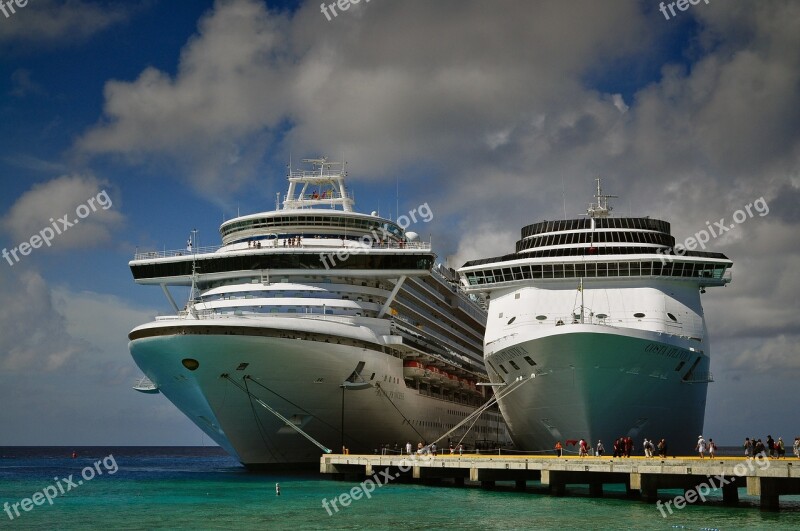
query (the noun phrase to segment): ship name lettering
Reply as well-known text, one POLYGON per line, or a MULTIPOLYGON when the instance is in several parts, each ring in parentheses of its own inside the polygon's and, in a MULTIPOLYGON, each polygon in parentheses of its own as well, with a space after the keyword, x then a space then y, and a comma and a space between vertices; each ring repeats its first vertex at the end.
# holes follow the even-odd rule
POLYGON ((660 356, 671 358, 680 359, 687 362, 691 357, 691 354, 683 349, 676 347, 671 347, 654 343, 651 343, 645 347, 644 351, 647 352, 656 354, 660 356))

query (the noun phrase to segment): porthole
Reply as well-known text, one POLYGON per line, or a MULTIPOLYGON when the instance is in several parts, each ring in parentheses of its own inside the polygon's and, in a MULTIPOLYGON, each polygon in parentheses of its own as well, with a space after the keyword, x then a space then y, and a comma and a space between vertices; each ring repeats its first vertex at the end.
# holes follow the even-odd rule
POLYGON ((536 319, 540 321, 543 321, 547 319, 547 316, 543 315, 540 315, 536 316, 536 319))
POLYGON ((604 319, 608 318, 608 315, 603 313, 599 313, 595 316, 599 319, 604 319))
POLYGON ((510 318, 508 322, 506 323, 509 325, 513 323, 515 321, 516 317, 515 315, 514 317, 510 318))
POLYGON ((199 362, 197 360, 189 358, 187 358, 182 360, 182 363, 184 367, 191 371, 192 371, 196 370, 199 366, 199 362))
POLYGON ((677 322, 677 318, 671 313, 667 313, 667 315, 673 322, 677 322))
POLYGON ((645 317, 645 314, 640 312, 638 312, 634 314, 634 317, 640 319, 645 317))

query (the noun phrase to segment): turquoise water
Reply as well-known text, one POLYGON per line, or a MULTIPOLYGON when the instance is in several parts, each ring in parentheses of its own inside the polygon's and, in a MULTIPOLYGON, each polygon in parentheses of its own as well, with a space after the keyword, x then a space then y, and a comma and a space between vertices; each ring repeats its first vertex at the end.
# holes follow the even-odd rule
MULTIPOLYGON (((70 458, 71 449, 0 449, 0 504, 18 502, 49 486, 57 492, 59 483, 65 492, 54 497, 52 507, 46 501, 26 512, 19 506, 20 516, 11 520, 6 512, 0 512, 0 529, 432 529, 745 529, 800 529, 800 501, 795 497, 782 500, 782 513, 763 513, 753 506, 756 500, 739 493, 746 507, 732 509, 720 507, 721 496, 718 492, 711 505, 688 507, 664 519, 653 505, 624 499, 620 490, 607 489, 608 495, 603 499, 589 498, 587 489, 569 489, 570 495, 560 498, 532 492, 519 492, 501 487, 492 490, 393 483, 376 488, 369 499, 363 498, 329 515, 322 505, 323 499, 332 500, 359 484, 355 482, 332 481, 315 474, 298 475, 249 473, 217 449, 113 448, 78 449, 78 458, 70 458), (78 485, 86 468, 100 460, 93 478, 78 485), (275 482, 281 484, 281 496, 275 495, 275 482), (70 489, 66 479, 71 473, 74 486, 70 489)), ((671 493, 661 494, 666 501, 671 493)))

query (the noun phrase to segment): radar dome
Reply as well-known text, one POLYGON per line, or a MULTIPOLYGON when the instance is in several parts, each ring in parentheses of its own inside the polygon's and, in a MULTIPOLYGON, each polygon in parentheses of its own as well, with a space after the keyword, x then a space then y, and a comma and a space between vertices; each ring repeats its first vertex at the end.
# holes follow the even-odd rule
POLYGON ((415 232, 413 232, 409 231, 405 233, 406 237, 409 241, 416 241, 419 237, 419 235, 415 232))

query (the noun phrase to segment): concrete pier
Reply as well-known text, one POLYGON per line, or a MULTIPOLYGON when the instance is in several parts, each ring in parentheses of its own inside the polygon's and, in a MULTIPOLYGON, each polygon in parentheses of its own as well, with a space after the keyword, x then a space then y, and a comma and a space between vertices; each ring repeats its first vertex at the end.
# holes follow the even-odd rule
POLYGON ((780 495, 800 495, 800 461, 796 459, 769 459, 760 456, 755 459, 729 457, 710 459, 700 459, 695 457, 655 458, 634 457, 630 458, 530 456, 447 455, 431 456, 344 455, 329 454, 321 456, 320 473, 366 477, 386 469, 395 479, 432 483, 448 479, 461 486, 467 481, 480 484, 484 488, 493 488, 498 481, 513 482, 517 490, 525 490, 528 481, 537 481, 554 496, 565 496, 569 485, 587 485, 591 496, 602 497, 604 485, 617 484, 625 486, 629 496, 653 503, 658 501, 659 489, 680 489, 685 492, 673 501, 679 510, 683 504, 702 503, 713 489, 721 488, 725 506, 736 506, 739 502, 739 488, 745 488, 748 495, 759 496, 761 510, 778 511, 780 495))

